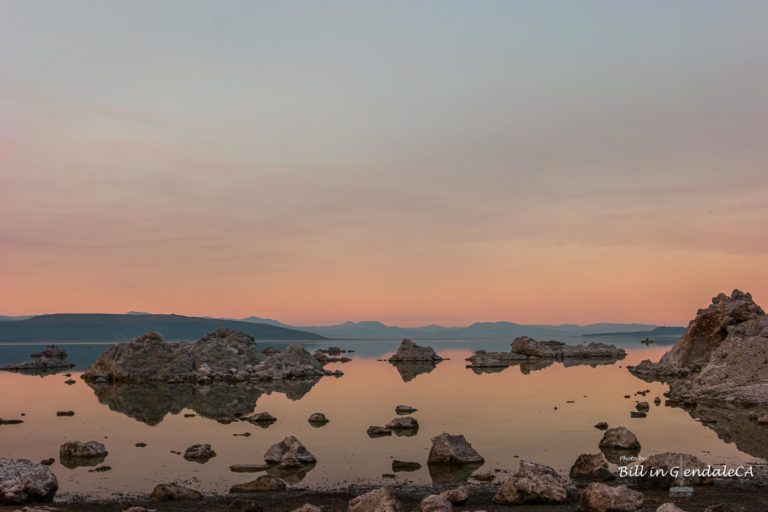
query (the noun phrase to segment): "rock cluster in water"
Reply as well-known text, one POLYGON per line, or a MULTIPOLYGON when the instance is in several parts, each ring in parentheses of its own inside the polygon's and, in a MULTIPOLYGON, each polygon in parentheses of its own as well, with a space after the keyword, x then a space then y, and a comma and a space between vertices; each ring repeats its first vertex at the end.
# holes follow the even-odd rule
POLYGON ((27 361, 0 366, 0 370, 11 371, 34 372, 53 372, 73 368, 75 365, 66 361, 68 355, 65 350, 55 345, 48 345, 41 352, 37 352, 30 355, 31 359, 27 361))
POLYGON ((594 342, 582 345, 571 345, 558 341, 538 341, 527 336, 523 336, 515 339, 512 343, 510 352, 488 352, 480 350, 466 360, 470 363, 468 367, 478 369, 490 369, 497 368, 502 369, 515 364, 530 363, 543 363, 545 366, 556 360, 564 361, 577 360, 581 362, 594 360, 598 362, 605 360, 612 362, 626 357, 625 351, 612 345, 594 342))
POLYGON ((143 383, 148 382, 181 383, 195 383, 204 384, 223 381, 234 382, 252 382, 312 378, 324 375, 323 364, 297 344, 292 344, 280 351, 272 351, 268 356, 258 350, 253 337, 234 329, 218 329, 194 342, 166 342, 158 333, 152 332, 125 343, 118 344, 101 354, 82 376, 86 381, 143 383))

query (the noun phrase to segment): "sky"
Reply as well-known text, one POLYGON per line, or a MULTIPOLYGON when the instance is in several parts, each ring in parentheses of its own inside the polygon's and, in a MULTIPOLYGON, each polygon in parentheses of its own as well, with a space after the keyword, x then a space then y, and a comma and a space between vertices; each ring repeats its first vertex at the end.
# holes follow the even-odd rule
POLYGON ((400 325, 506 320, 527 323, 641 322, 683 325, 716 294, 738 287, 768 305, 768 3, 756 1, 540 2, 391 1, 375 2, 136 0, 0 0, 0 314, 142 311, 235 317, 256 315, 301 325, 372 319, 400 325))

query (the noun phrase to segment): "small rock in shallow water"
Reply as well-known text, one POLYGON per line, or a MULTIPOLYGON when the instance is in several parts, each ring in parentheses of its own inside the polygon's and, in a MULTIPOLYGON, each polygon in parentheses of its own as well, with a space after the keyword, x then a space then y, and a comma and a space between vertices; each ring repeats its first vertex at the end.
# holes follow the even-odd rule
POLYGON ((463 435, 452 435, 444 432, 432 439, 432 447, 428 459, 428 464, 466 464, 483 463, 484 459, 466 440, 463 435))
POLYGON ((55 463, 55 459, 53 458, 49 458, 41 461, 40 464, 47 466, 49 466, 55 463))
POLYGON ((246 437, 250 437, 252 434, 249 432, 245 432, 243 433, 234 433, 233 436, 246 437))
POLYGON ((204 463, 216 456, 216 452, 212 449, 210 444, 196 444, 187 448, 184 455, 184 459, 200 463, 204 463))
POLYGON ((317 412, 309 416, 308 421, 312 426, 319 427, 324 425, 328 423, 329 421, 325 414, 317 412))
POLYGON ((142 448, 147 446, 147 444, 143 442, 140 442, 135 444, 136 447, 142 448))
POLYGON ((642 401, 643 402, 638 402, 636 405, 636 409, 639 411, 647 411, 651 408, 648 402, 642 401))
POLYGON ((412 462, 396 460, 392 460, 392 472, 410 472, 419 470, 421 468, 421 464, 417 462, 412 462))
POLYGON ((69 379, 65 381, 65 384, 70 385, 72 385, 76 383, 76 381, 72 379, 69 379))
POLYGON ((265 461, 268 463, 277 464, 284 467, 296 467, 305 464, 312 464, 316 463, 316 459, 314 455, 308 451, 304 445, 294 436, 288 436, 278 443, 271 446, 264 456, 265 461))
POLYGON ((81 442, 77 441, 73 441, 62 444, 60 448, 60 458, 91 458, 106 457, 108 453, 104 445, 95 441, 81 442))
POLYGON ((633 450, 639 450, 641 447, 640 443, 635 435, 631 431, 624 427, 620 426, 621 427, 615 427, 607 430, 599 444, 601 448, 633 450))
POLYGON ((633 418, 645 418, 647 417, 647 413, 643 411, 631 411, 630 413, 630 417, 633 418))
POLYGON ((404 405, 400 404, 402 405, 397 405, 395 409, 396 414, 404 415, 413 413, 417 411, 417 409, 413 407, 406 405, 404 405))
POLYGON ((13 419, 4 419, 0 418, 0 425, 12 425, 19 424, 23 423, 23 420, 13 419))
POLYGON ((414 418, 410 416, 401 416, 393 419, 384 426, 387 428, 393 430, 417 430, 419 427, 418 421, 414 418))
POLYGON ((56 415, 58 416, 56 417, 70 417, 75 415, 75 412, 73 411, 57 411, 56 415))
POLYGON ((601 422, 599 422, 593 426, 599 430, 607 430, 608 428, 608 423, 603 421, 601 422))
POLYGON ((259 413, 255 413, 249 416, 241 418, 243 420, 255 424, 270 424, 275 422, 278 419, 267 412, 261 412, 259 413))
POLYGON ((89 470, 89 472, 104 472, 109 471, 112 469, 111 466, 100 466, 93 469, 89 470))
POLYGON ((380 426, 371 426, 367 429, 367 433, 369 437, 376 437, 391 436, 392 432, 389 428, 380 426))

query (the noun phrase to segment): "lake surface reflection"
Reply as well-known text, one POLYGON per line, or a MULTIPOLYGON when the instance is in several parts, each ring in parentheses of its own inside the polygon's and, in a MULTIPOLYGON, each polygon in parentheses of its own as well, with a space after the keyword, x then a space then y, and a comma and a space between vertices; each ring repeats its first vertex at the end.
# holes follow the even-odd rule
MULTIPOLYGON (((479 373, 465 367, 465 360, 475 349, 509 350, 509 340, 468 342, 427 342, 448 360, 429 368, 399 368, 378 360, 397 347, 397 341, 338 341, 329 344, 355 349, 351 363, 327 365, 345 372, 341 378, 324 377, 315 381, 277 383, 273 385, 157 386, 89 386, 77 377, 105 345, 65 346, 79 366, 73 374, 77 384, 67 385, 63 374, 42 377, 0 372, 0 418, 23 418, 24 424, 0 426, 0 456, 27 458, 36 461, 57 456, 62 442, 95 440, 105 444, 109 452, 104 464, 111 466, 110 472, 89 472, 89 467, 66 468, 58 460, 52 467, 60 481, 61 491, 89 494, 147 493, 159 482, 185 479, 204 491, 226 492, 231 485, 252 479, 254 475, 234 473, 228 469, 231 464, 263 462, 264 451, 287 435, 296 435, 317 458, 318 464, 299 473, 281 474, 289 483, 311 487, 332 487, 391 480, 381 475, 396 472, 397 480, 424 483, 453 480, 467 475, 437 471, 426 464, 431 437, 444 431, 464 435, 486 459, 483 470, 516 470, 520 457, 547 464, 565 473, 579 454, 596 452, 602 432, 592 426, 599 421, 626 426, 636 433, 643 446, 642 455, 666 451, 689 452, 709 462, 740 464, 754 459, 679 408, 652 405, 654 398, 667 390, 665 385, 639 381, 625 367, 646 358, 657 359, 669 346, 642 347, 635 339, 628 347, 628 358, 613 364, 516 366, 479 373), (397 404, 413 405, 420 425, 417 435, 370 438, 365 431, 371 425, 383 425, 396 416, 394 409, 397 404), (188 461, 177 453, 196 443, 210 443, 218 455, 204 464, 188 461), (268 411, 278 420, 266 428, 235 419, 254 411, 268 411), (637 399, 652 403, 647 419, 629 418, 637 399), (314 412, 324 412, 331 422, 319 428, 308 424, 307 417, 314 412), (74 417, 56 417, 56 411, 75 410, 74 417), (646 397, 634 396, 636 391, 650 389, 646 397), (393 460, 420 464, 394 464, 393 460)), ((22 360, 38 346, 0 346, 0 363, 22 360)), ((306 345, 311 350, 330 343, 306 345)))

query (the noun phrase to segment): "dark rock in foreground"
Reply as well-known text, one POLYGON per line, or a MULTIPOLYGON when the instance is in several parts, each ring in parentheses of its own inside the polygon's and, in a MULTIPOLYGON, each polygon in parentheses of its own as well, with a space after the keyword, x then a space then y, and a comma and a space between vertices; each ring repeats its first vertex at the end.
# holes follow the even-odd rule
POLYGON ((196 342, 167 342, 157 333, 148 333, 129 342, 117 344, 101 354, 82 376, 86 381, 139 383, 152 382, 180 383, 185 382, 209 383, 214 381, 249 382, 312 378, 324 375, 323 365, 299 345, 293 344, 278 352, 266 356, 258 350, 254 338, 242 332, 229 329, 219 329, 208 334, 196 342))
POLYGON ((40 464, 35 464, 25 459, 18 459, 0 458, 0 504, 11 504, 16 505, 31 502, 48 502, 52 501, 58 489, 58 482, 55 476, 47 466, 40 464))
POLYGON ((511 476, 503 482, 493 499, 494 503, 510 505, 529 504, 549 504, 566 503, 569 499, 569 490, 571 482, 557 473, 553 468, 544 465, 522 460, 518 472, 511 476))

